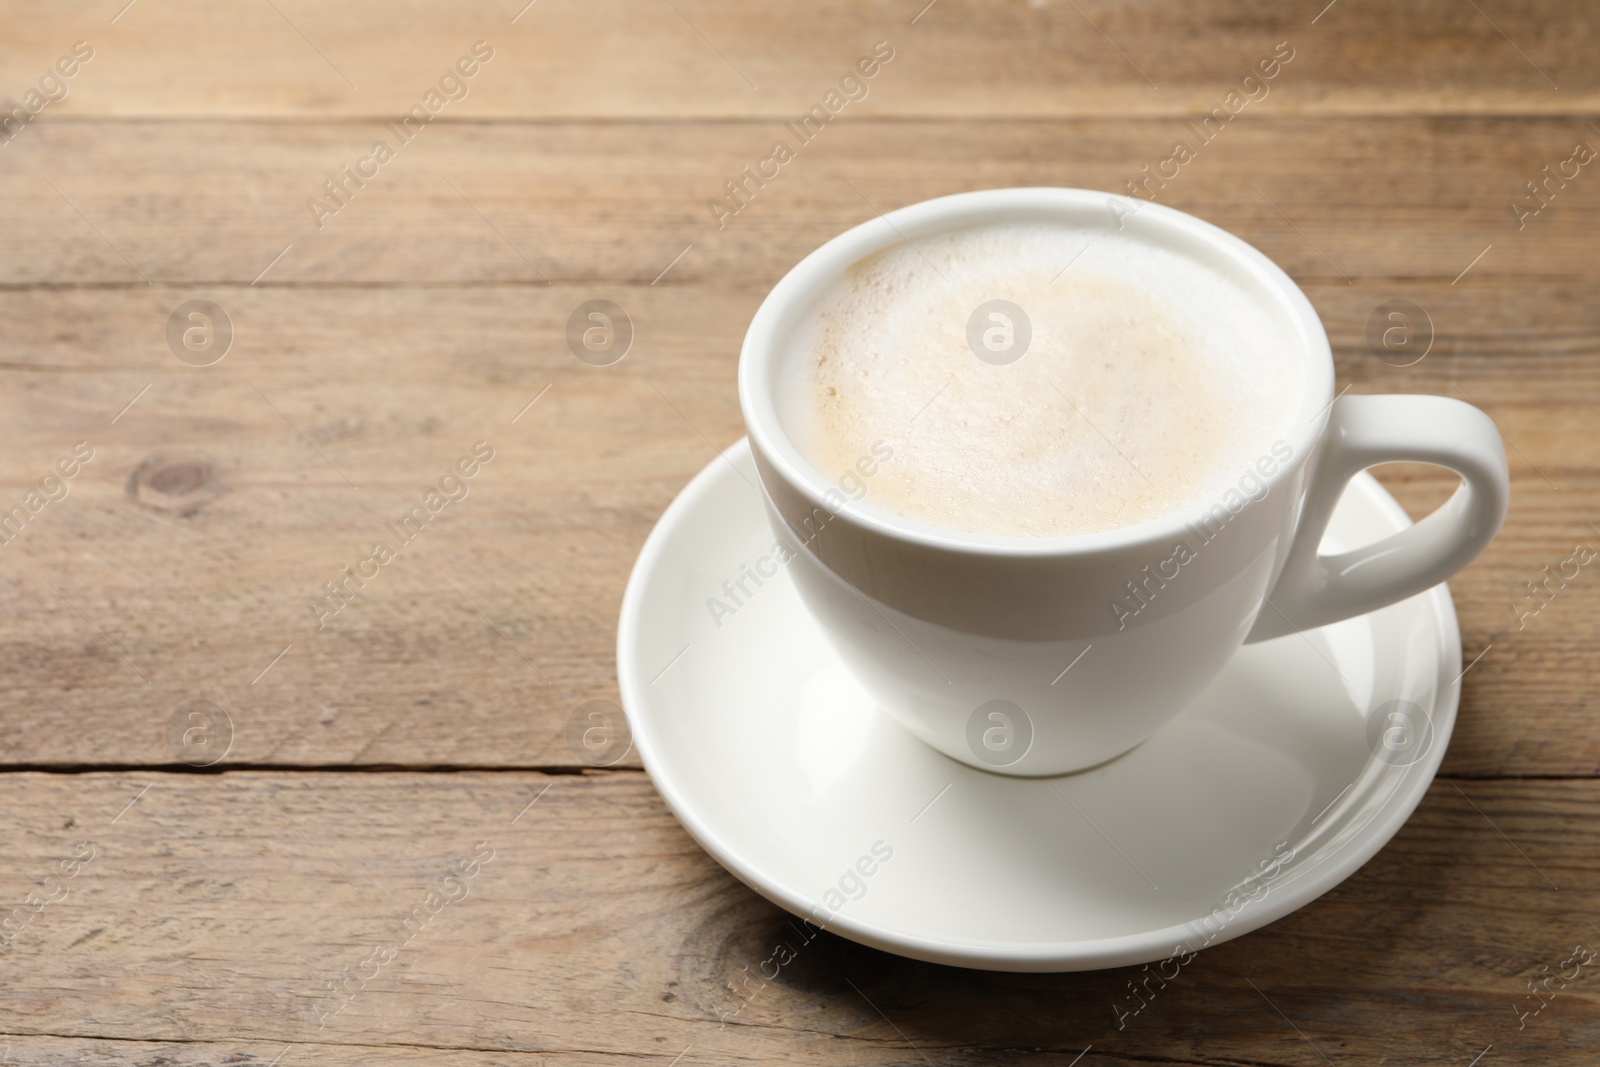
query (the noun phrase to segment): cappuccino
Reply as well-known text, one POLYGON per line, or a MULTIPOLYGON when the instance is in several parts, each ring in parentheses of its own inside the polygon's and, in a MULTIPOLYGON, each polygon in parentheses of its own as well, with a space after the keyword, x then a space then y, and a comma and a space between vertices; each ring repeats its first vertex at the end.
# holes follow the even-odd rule
POLYGON ((1114 230, 1045 222, 985 224, 914 239, 865 259, 825 289, 788 338, 778 366, 778 414, 786 434, 809 464, 832 481, 882 440, 891 444, 894 459, 877 470, 866 493, 867 504, 937 527, 990 536, 1053 537, 1126 528, 1214 498, 1230 487, 1286 430, 1302 388, 1297 343, 1288 326, 1241 282, 1193 257, 1114 230))

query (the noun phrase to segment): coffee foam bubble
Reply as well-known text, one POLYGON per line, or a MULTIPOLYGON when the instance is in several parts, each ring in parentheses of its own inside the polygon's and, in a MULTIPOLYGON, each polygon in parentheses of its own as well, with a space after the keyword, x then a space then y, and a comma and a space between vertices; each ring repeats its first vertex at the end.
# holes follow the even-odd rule
MULTIPOLYGON (((1057 536, 1115 529, 1153 519, 1221 494, 1283 434, 1300 398, 1301 372, 1289 327, 1233 279, 1183 254, 1110 232, 1050 222, 984 225, 915 239, 860 262, 825 290, 786 341, 776 379, 779 421, 802 456, 830 482, 855 469, 881 439, 894 450, 865 482, 869 504, 943 528, 1004 536, 1057 536), (1008 300, 1025 314, 1032 339, 1016 361, 998 364, 975 355, 967 328, 975 310, 993 300, 1008 300)), ((1004 330, 1005 320, 983 319, 979 326, 1004 330)))

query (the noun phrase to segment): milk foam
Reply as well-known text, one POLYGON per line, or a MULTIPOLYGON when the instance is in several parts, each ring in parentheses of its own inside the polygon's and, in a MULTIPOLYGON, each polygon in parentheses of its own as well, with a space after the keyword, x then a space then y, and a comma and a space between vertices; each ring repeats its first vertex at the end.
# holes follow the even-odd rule
POLYGON ((781 352, 777 376, 779 420, 801 455, 831 482, 863 470, 866 503, 939 527, 1000 536, 1057 536, 1115 529, 1153 519, 1221 494, 1282 436, 1298 404, 1302 376, 1289 328, 1241 284, 1193 258, 1116 233, 1047 222, 982 224, 895 246, 856 265, 823 293, 781 352), (968 321, 977 307, 998 298, 1021 307, 1031 327, 1031 342, 1017 361, 998 366, 977 357, 968 342, 968 321), (887 463, 869 459, 880 440, 894 450, 887 463))

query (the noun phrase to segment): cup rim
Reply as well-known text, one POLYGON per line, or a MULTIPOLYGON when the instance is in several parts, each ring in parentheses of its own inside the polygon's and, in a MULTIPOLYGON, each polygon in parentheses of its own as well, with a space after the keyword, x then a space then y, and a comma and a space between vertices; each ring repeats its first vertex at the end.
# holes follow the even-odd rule
POLYGON ((1302 391, 1297 411, 1283 438, 1293 449, 1292 458, 1263 479, 1268 494, 1300 469, 1320 438, 1334 399, 1332 350, 1320 318, 1302 289, 1279 266, 1248 242, 1194 215, 1150 201, 1096 190, 1060 187, 1018 187, 958 193, 905 206, 862 223, 826 242, 801 260, 769 292, 750 323, 741 349, 738 376, 740 402, 751 444, 771 469, 810 503, 885 538, 939 550, 1019 557, 1085 554, 1178 536, 1209 513, 1217 501, 1209 498, 1140 523, 1102 531, 1042 537, 970 533, 901 516, 874 505, 844 500, 835 485, 801 456, 783 430, 774 398, 774 369, 782 347, 781 329, 789 312, 856 263, 891 246, 942 231, 991 222, 1020 221, 1082 214, 1085 209, 1109 211, 1115 201, 1136 205, 1137 225, 1158 227, 1214 254, 1248 275, 1263 295, 1275 298, 1293 332, 1302 364, 1302 391))

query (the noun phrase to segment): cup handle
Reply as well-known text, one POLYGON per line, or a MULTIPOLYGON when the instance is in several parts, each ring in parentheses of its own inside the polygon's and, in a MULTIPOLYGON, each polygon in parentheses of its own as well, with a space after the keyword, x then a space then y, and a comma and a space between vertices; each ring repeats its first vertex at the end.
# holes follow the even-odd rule
POLYGON ((1509 506, 1509 471, 1499 430, 1484 412, 1459 400, 1431 395, 1344 396, 1334 401, 1284 568, 1269 594, 1246 643, 1266 640, 1362 614, 1406 598, 1442 582, 1479 555, 1497 533, 1509 506), (1462 484, 1447 501, 1418 523, 1367 546, 1333 556, 1318 552, 1329 520, 1350 478, 1373 465, 1399 461, 1421 462, 1448 468, 1461 476, 1462 484))

